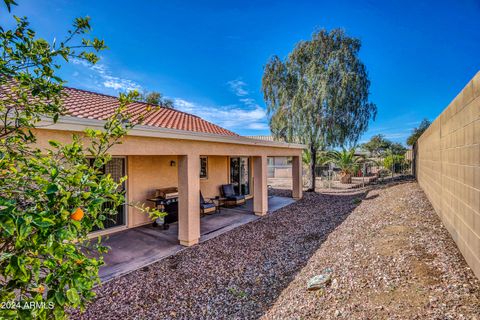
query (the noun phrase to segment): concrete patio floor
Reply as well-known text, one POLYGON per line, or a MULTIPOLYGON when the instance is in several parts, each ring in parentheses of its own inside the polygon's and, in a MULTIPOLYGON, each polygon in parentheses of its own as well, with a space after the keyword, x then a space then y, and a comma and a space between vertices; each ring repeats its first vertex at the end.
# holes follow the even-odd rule
MULTIPOLYGON (((110 251, 104 256, 105 265, 101 267, 99 274, 102 282, 105 282, 151 264, 174 254, 187 248, 182 246, 178 242, 178 225, 174 222, 167 231, 159 227, 146 226, 130 229, 111 235, 109 238, 104 240, 103 244, 110 247, 110 251)), ((229 231, 235 228, 261 218, 253 214, 253 200, 248 200, 245 205, 233 208, 223 208, 217 213, 205 216, 201 218, 200 242, 203 242, 229 231)), ((296 201, 291 198, 274 196, 268 198, 269 208, 269 214, 296 201)))

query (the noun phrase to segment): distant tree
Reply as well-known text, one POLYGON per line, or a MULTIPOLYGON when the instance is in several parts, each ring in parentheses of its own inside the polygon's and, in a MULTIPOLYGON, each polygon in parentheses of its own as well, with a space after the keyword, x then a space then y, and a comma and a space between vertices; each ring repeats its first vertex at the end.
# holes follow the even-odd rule
POLYGON ((401 143, 391 143, 389 147, 389 152, 394 155, 404 155, 407 150, 401 143))
POLYGON ((381 156, 381 154, 385 152, 390 146, 391 142, 385 138, 383 134, 379 134, 371 137, 370 141, 363 143, 360 147, 360 148, 369 152, 371 156, 376 157, 381 156))
POLYGON ((176 108, 174 106, 174 104, 173 100, 165 98, 164 98, 161 103, 162 106, 166 108, 172 109, 176 108))
POLYGON ((140 95, 140 101, 146 102, 146 103, 150 104, 167 108, 174 109, 174 102, 171 100, 163 97, 163 96, 160 92, 154 91, 150 91, 152 92, 145 92, 140 95))
POLYGON ((273 56, 265 66, 262 81, 262 88, 268 111, 271 116, 270 127, 273 135, 288 142, 299 142, 307 145, 310 156, 311 191, 315 191, 315 168, 318 151, 330 146, 343 145, 347 142, 355 143, 363 132, 367 130, 369 120, 376 115, 376 106, 368 100, 370 83, 365 66, 361 61, 358 56, 361 45, 360 40, 347 36, 341 29, 335 29, 331 31, 321 30, 314 33, 311 40, 298 42, 294 49, 283 62, 278 56, 273 56))
POLYGON ((412 130, 412 134, 407 138, 407 145, 412 146, 415 144, 418 139, 425 131, 430 125, 431 123, 427 118, 423 119, 419 126, 417 127, 412 130))
POLYGON ((406 148, 402 144, 393 142, 385 138, 383 134, 379 134, 371 137, 370 141, 367 142, 361 145, 360 148, 369 152, 371 157, 383 157, 388 152, 392 154, 398 155, 402 155, 406 152, 406 148))
POLYGON ((142 100, 147 103, 155 105, 160 105, 161 100, 162 98, 162 94, 158 92, 152 91, 153 92, 146 93, 141 96, 142 100))

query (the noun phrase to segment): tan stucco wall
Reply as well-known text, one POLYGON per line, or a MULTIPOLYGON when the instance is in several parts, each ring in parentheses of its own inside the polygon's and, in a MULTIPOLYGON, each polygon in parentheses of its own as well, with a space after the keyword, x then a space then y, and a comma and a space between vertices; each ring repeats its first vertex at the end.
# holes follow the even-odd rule
POLYGON ((480 277, 480 71, 450 104, 419 139, 416 148, 416 173, 419 184, 425 192, 442 221, 452 236, 466 260, 477 276, 480 277))
MULTIPOLYGON (((155 196, 155 190, 160 188, 175 187, 178 185, 178 181, 177 166, 170 166, 170 161, 177 161, 177 156, 127 156, 127 174, 128 178, 127 182, 128 202, 132 203, 144 203, 149 206, 154 205, 145 199, 155 196)), ((132 207, 128 209, 128 226, 133 227, 141 225, 149 222, 148 217, 132 207)))
POLYGON ((226 184, 229 182, 228 161, 229 158, 226 156, 208 156, 207 164, 208 166, 208 175, 207 179, 200 179, 200 188, 204 197, 214 197, 220 194, 220 190, 219 189, 221 184, 226 184))
MULTIPOLYGON (((142 203, 151 207, 152 203, 146 201, 146 199, 155 195, 155 190, 160 188, 173 187, 178 187, 178 156, 127 156, 127 173, 128 177, 127 184, 127 194, 129 202, 142 203), (170 165, 171 161, 175 161, 175 166, 170 165)), ((213 197, 219 195, 219 188, 221 184, 228 183, 228 157, 224 156, 208 156, 208 179, 200 179, 200 189, 205 197, 213 197)), ((143 214, 136 209, 130 207, 128 211, 128 227, 134 227, 151 222, 147 216, 143 214)))

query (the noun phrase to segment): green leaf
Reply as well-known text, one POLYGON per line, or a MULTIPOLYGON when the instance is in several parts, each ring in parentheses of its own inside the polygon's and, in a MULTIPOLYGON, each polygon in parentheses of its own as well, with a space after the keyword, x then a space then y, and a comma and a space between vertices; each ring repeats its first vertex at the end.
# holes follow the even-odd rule
POLYGON ((48 227, 55 224, 53 220, 48 218, 42 217, 38 217, 33 220, 33 223, 38 226, 43 228, 48 227))
POLYGON ((9 215, 6 215, 0 218, 0 230, 3 229, 9 235, 13 235, 16 228, 15 224, 13 220, 9 215))
POLYGON ((51 184, 47 187, 46 194, 49 195, 56 193, 58 190, 58 186, 55 184, 51 184))
POLYGON ((26 238, 31 231, 32 230, 31 226, 25 223, 22 223, 19 227, 19 237, 23 239, 26 238))
POLYGON ((56 147, 56 148, 60 146, 60 143, 54 140, 49 140, 48 142, 51 146, 56 147))
POLYGON ((80 298, 76 289, 74 288, 70 288, 66 293, 68 299, 72 304, 76 305, 80 303, 80 298))
POLYGON ((56 292, 55 293, 55 298, 59 305, 63 306, 65 303, 65 297, 63 293, 58 291, 56 292))
POLYGON ((0 262, 1 262, 8 259, 12 257, 14 255, 11 253, 4 253, 6 252, 0 254, 0 262))
POLYGON ((11 11, 11 5, 17 5, 17 3, 13 0, 4 0, 5 5, 6 5, 9 12, 11 11))

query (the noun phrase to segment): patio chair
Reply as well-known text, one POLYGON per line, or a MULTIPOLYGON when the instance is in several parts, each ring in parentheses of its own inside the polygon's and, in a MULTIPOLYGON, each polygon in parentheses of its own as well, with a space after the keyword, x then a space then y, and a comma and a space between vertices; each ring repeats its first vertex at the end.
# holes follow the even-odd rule
POLYGON ((234 192, 233 184, 223 184, 225 185, 221 185, 221 193, 224 198, 226 198, 226 205, 231 206, 242 205, 244 204, 246 200, 244 195, 239 195, 234 192))
POLYGON ((203 214, 210 214, 216 211, 216 207, 215 203, 212 202, 214 201, 206 201, 203 196, 200 190, 200 213, 203 214))

